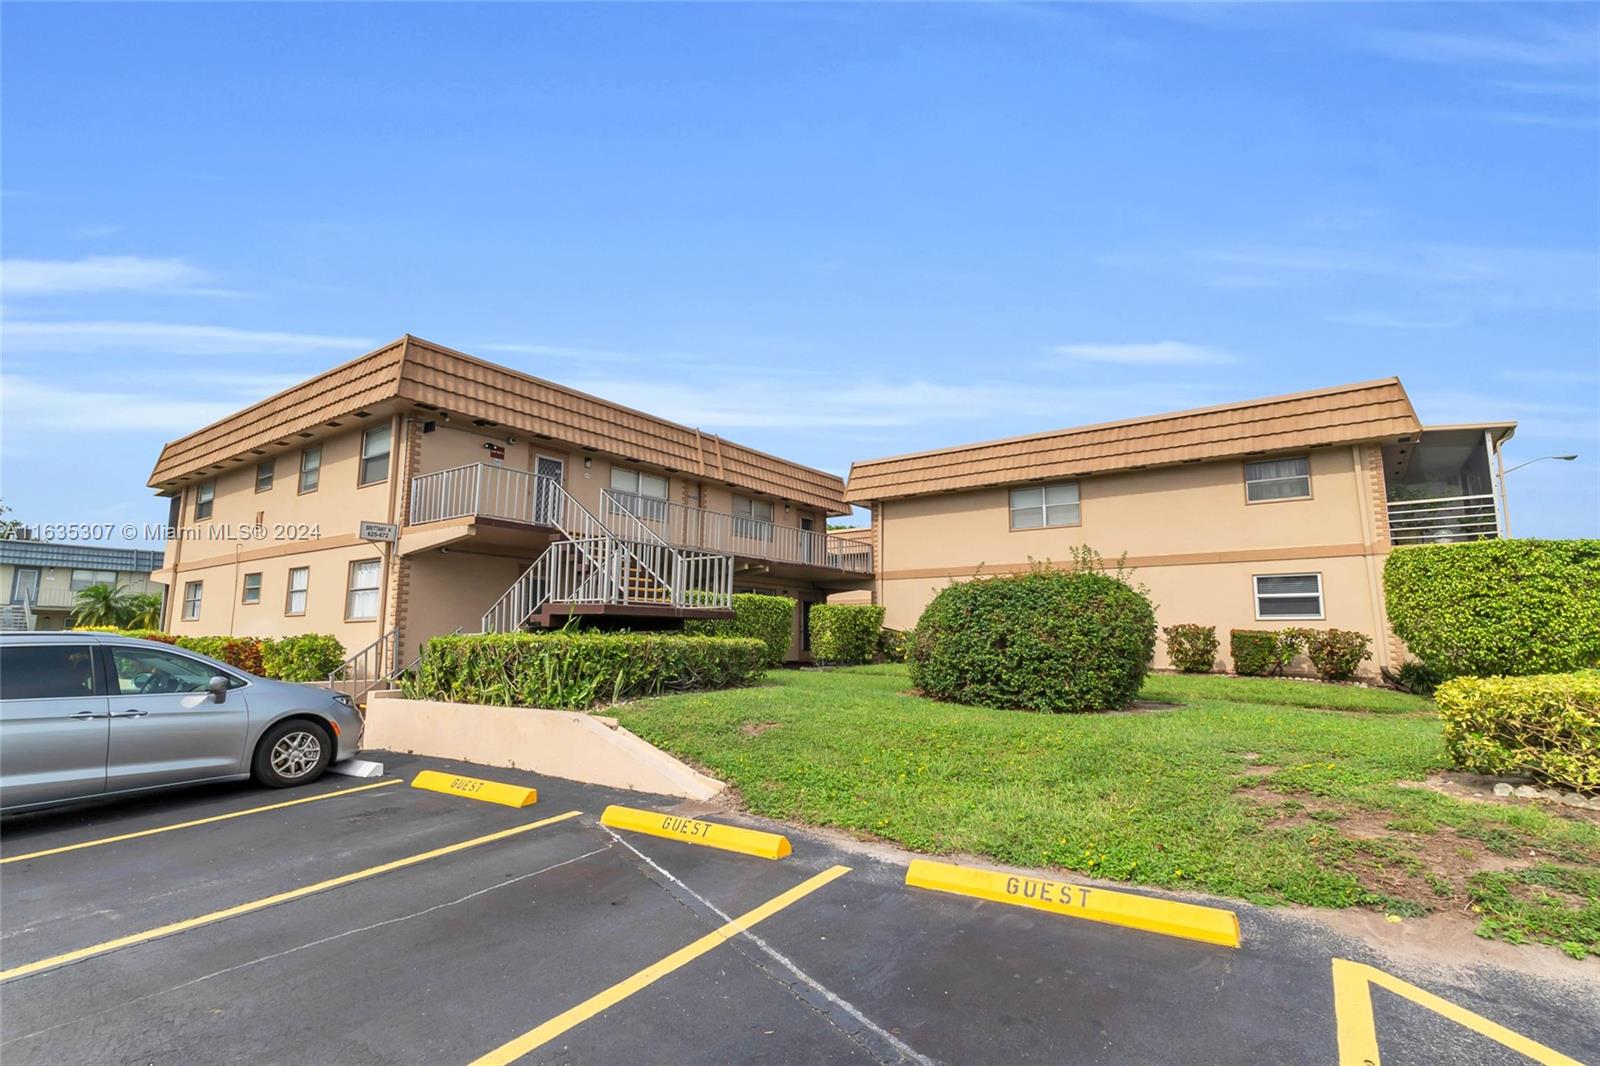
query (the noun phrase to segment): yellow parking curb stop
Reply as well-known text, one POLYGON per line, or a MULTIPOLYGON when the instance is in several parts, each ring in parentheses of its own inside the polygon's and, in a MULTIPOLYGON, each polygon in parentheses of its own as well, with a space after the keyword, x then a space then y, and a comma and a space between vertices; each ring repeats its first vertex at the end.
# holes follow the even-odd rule
POLYGON ((916 859, 909 866, 905 882, 908 886, 953 893, 1235 948, 1241 944, 1237 914, 1225 909, 1165 900, 1111 890, 916 859))
POLYGON ((426 770, 418 773, 411 783, 413 787, 519 808, 530 806, 537 801, 537 793, 535 788, 514 785, 451 774, 439 771, 426 770))
POLYGON ((659 812, 612 805, 606 808, 601 819, 603 825, 736 852, 769 859, 779 859, 791 854, 790 842, 782 835, 688 818, 659 812))

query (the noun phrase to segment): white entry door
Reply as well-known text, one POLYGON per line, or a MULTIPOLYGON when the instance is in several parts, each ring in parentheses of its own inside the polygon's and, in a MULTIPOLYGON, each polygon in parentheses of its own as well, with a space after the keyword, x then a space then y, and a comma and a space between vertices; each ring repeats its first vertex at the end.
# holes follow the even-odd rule
POLYGON ((535 474, 549 480, 536 482, 539 487, 535 504, 535 519, 537 523, 560 527, 563 515, 563 497, 552 486, 564 486, 564 460, 552 456, 538 455, 535 462, 535 474))

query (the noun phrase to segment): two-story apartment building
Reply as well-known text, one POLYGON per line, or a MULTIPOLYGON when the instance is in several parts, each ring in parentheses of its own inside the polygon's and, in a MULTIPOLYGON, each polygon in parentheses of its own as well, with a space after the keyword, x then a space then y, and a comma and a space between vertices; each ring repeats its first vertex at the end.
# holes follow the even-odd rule
POLYGON ((1088 545, 1112 561, 1122 554, 1151 592, 1160 622, 1216 625, 1226 657, 1228 629, 1301 625, 1361 630, 1374 639, 1367 675, 1395 665, 1402 651, 1387 629, 1381 577, 1384 558, 1394 545, 1502 536, 1507 534, 1499 452, 1515 423, 1423 427, 1397 377, 1307 392, 858 462, 852 467, 845 501, 872 509, 873 597, 886 608, 886 626, 910 629, 939 588, 953 580, 1019 571, 1034 561, 1067 562, 1073 546, 1088 545))
POLYGON ((132 594, 164 594, 164 588, 152 580, 152 572, 161 567, 162 553, 145 549, 120 548, 27 539, 0 539, 0 591, 7 595, 0 613, 0 628, 32 630, 57 630, 69 627, 79 591, 97 585, 117 586, 132 594))
POLYGON ((691 617, 728 617, 733 591, 767 591, 797 599, 793 658, 804 658, 803 606, 871 580, 871 548, 828 536, 827 517, 848 512, 841 478, 407 335, 164 446, 148 483, 170 501, 170 535, 159 579, 171 587, 166 625, 174 633, 270 636, 304 632, 335 633, 351 654, 370 646, 382 673, 411 659, 430 635, 559 625, 573 616, 635 628, 676 625, 691 617))

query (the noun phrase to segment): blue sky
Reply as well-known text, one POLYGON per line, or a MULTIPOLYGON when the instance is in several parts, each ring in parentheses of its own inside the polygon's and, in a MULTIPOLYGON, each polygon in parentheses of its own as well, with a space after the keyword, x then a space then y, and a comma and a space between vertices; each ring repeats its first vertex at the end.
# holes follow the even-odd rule
POLYGON ((1578 463, 1541 463, 1511 475, 1512 522, 1518 535, 1596 535, 1600 515, 1600 9, 1583 5, 805 6, 9 5, 3 11, 3 499, 28 521, 162 521, 166 509, 142 487, 162 442, 406 331, 843 474, 853 459, 1399 373, 1425 422, 1519 419, 1507 461, 1576 450, 1578 463))

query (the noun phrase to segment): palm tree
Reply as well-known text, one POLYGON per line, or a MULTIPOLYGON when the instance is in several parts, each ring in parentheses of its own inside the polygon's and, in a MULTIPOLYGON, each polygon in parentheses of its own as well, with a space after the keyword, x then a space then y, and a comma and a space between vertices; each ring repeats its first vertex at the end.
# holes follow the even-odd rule
POLYGON ((77 626, 122 626, 131 613, 130 606, 131 594, 123 585, 97 584, 82 589, 78 592, 73 613, 73 623, 77 626))
POLYGON ((162 604, 162 596, 156 593, 134 594, 128 597, 128 615, 121 624, 127 629, 155 629, 159 627, 162 604))

